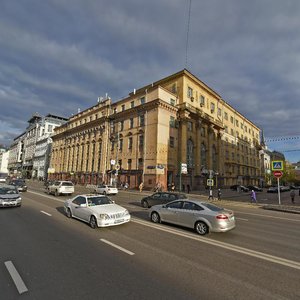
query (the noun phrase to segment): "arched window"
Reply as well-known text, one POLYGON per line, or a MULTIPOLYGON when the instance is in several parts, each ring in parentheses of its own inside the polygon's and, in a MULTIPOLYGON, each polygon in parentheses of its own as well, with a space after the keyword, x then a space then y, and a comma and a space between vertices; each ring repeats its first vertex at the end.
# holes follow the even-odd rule
POLYGON ((193 167, 194 163, 194 156, 193 152, 194 146, 193 141, 190 139, 188 139, 187 144, 187 163, 188 167, 193 167))
POLYGON ((206 151, 206 147, 204 143, 202 143, 201 146, 201 169, 204 168, 202 169, 207 169, 206 151))

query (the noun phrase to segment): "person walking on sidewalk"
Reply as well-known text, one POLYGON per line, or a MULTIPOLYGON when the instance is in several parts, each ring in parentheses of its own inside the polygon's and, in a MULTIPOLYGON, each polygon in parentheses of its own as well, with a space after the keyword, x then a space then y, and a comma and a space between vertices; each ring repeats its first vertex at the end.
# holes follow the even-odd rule
POLYGON ((256 194, 254 190, 252 190, 251 193, 251 203, 257 203, 256 196, 256 194))
POLYGON ((217 194, 218 200, 221 200, 221 191, 222 190, 218 189, 218 193, 217 194))
POLYGON ((292 189, 290 193, 291 201, 294 205, 295 201, 294 203, 295 194, 295 191, 293 190, 292 189))
POLYGON ((142 192, 144 185, 142 181, 139 186, 139 191, 142 192))
POLYGON ((214 200, 213 193, 212 189, 209 189, 209 195, 208 200, 212 199, 213 200, 214 200))

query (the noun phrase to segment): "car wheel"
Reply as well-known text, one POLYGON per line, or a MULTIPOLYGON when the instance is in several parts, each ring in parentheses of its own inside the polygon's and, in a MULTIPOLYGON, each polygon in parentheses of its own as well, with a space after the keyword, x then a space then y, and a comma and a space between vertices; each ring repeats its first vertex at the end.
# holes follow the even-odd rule
POLYGON ((195 225, 195 229, 198 234, 200 235, 204 235, 208 233, 209 231, 209 227, 203 222, 197 222, 195 225))
POLYGON ((160 217, 158 213, 157 212, 153 212, 151 215, 151 221, 155 223, 160 223, 160 217))
POLYGON ((47 189, 47 194, 50 195, 50 189, 47 189))
POLYGON ((55 196, 59 196, 58 190, 55 190, 55 196))
POLYGON ((95 217, 96 216, 92 216, 91 215, 89 224, 92 229, 95 229, 97 226, 97 221, 95 217))
POLYGON ((142 202, 142 207, 147 208, 149 208, 149 205, 147 201, 145 200, 143 201, 142 202))
POLYGON ((69 219, 70 217, 71 219, 72 215, 70 208, 67 208, 66 215, 69 219))

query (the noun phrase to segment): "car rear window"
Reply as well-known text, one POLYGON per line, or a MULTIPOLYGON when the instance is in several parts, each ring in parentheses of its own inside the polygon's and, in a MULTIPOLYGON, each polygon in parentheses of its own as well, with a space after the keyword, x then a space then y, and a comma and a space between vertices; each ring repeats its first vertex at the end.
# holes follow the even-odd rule
POLYGON ((62 186, 73 186, 73 183, 71 182, 64 182, 63 181, 62 186))
POLYGON ((220 211, 224 210, 224 209, 212 204, 208 203, 201 203, 202 206, 204 206, 209 209, 213 211, 220 211))

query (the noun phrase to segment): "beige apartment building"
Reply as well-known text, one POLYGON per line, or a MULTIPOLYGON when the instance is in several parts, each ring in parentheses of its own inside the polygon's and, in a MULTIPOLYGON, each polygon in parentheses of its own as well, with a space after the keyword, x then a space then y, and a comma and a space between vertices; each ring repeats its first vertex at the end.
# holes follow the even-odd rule
POLYGON ((71 117, 66 124, 55 129, 51 161, 49 171, 50 178, 71 179, 81 184, 112 183, 129 183, 130 187, 137 187, 143 180, 145 188, 154 188, 158 182, 165 190, 172 182, 178 187, 182 186, 197 190, 206 188, 208 177, 214 178, 214 186, 221 187, 236 184, 259 184, 261 179, 259 158, 260 142, 260 129, 244 116, 233 108, 213 90, 187 70, 186 69, 131 92, 128 97, 113 103, 110 98, 99 100, 97 104, 71 117))

